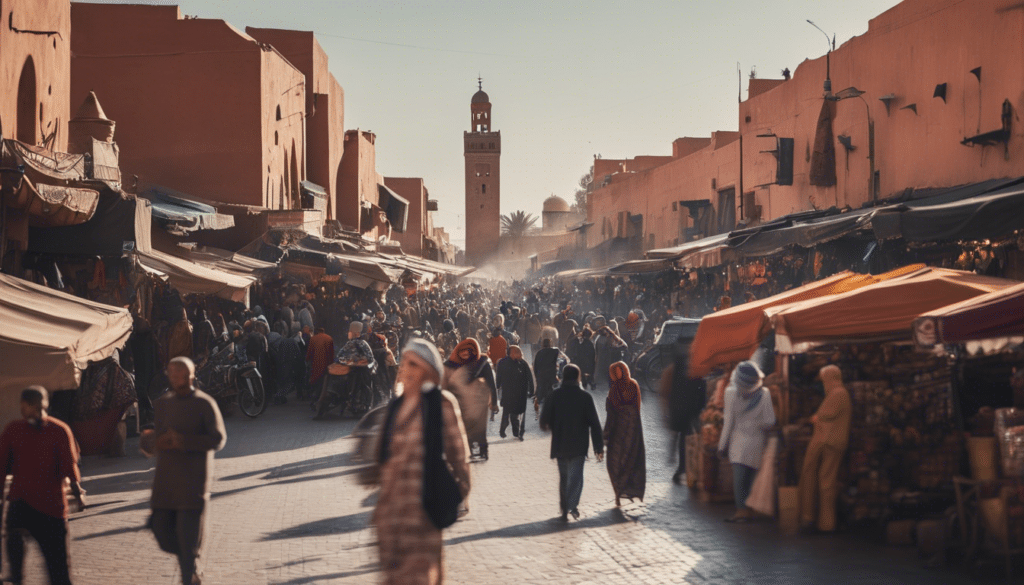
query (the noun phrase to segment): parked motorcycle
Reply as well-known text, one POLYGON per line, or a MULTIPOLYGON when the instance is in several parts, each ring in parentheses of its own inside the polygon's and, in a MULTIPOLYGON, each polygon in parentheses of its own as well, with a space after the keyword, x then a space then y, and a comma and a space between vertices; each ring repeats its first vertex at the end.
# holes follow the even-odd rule
POLYGON ((265 410, 267 403, 265 388, 256 363, 242 359, 234 352, 235 344, 229 343, 222 349, 216 352, 200 365, 196 373, 196 379, 200 388, 216 400, 223 411, 232 403, 237 402, 240 410, 247 416, 254 418, 258 416, 265 410))
POLYGON ((350 366, 338 363, 331 364, 323 378, 322 392, 326 392, 328 397, 326 403, 319 405, 319 393, 310 406, 317 411, 319 417, 340 406, 341 415, 347 411, 356 417, 362 417, 374 407, 384 401, 378 388, 380 384, 377 372, 377 362, 369 366, 350 366))

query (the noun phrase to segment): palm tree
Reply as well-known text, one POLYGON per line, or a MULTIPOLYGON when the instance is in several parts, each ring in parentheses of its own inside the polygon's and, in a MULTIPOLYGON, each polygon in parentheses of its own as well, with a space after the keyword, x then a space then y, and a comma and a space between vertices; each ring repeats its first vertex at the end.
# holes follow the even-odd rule
POLYGON ((514 240, 518 240, 528 233, 534 227, 538 220, 536 216, 529 214, 524 211, 517 211, 500 217, 502 234, 507 236, 514 240))

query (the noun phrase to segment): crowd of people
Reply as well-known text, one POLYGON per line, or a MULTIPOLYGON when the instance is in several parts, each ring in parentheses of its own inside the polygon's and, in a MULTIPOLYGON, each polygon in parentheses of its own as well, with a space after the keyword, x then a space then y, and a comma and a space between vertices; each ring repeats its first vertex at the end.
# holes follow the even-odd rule
MULTIPOLYGON (((161 549, 177 555, 184 584, 201 582, 196 570, 209 494, 213 453, 224 445, 226 433, 216 401, 203 391, 196 375, 206 362, 229 350, 238 361, 255 363, 276 405, 293 399, 310 401, 315 418, 324 418, 344 389, 374 387, 380 422, 372 455, 380 490, 375 517, 386 583, 439 583, 443 578, 441 530, 469 512, 470 460, 487 461, 489 424, 496 421, 499 436, 525 440, 531 406, 537 426, 551 435, 550 457, 558 462, 560 519, 579 518, 585 463, 590 455, 605 463, 616 504, 645 497, 647 471, 641 391, 629 365, 656 338, 656 326, 673 314, 670 306, 646 295, 642 285, 609 281, 569 286, 555 282, 498 284, 445 284, 411 294, 400 288, 351 294, 344 306, 321 303, 315 291, 293 284, 247 309, 239 305, 211 306, 194 299, 162 307, 156 327, 139 321, 120 360, 135 374, 144 420, 153 421, 140 443, 145 453, 158 458, 150 526, 161 549), (594 397, 597 390, 605 392, 603 424, 594 397)), ((765 446, 753 437, 775 423, 770 398, 760 399, 762 373, 753 365, 742 364, 734 371, 726 398, 726 429, 720 446, 736 467, 737 522, 747 516, 745 500, 765 446)), ((33 455, 20 449, 16 437, 33 431, 45 419, 46 391, 37 389, 22 395, 26 422, 8 428, 0 439, 0 453, 15 470, 15 485, 46 485, 48 490, 63 490, 66 477, 77 487, 74 442, 55 418, 49 427, 59 457, 40 479, 17 465, 33 455)), ((669 427, 679 440, 680 466, 674 478, 678 483, 685 470, 683 438, 695 430, 706 397, 703 381, 688 378, 684 347, 663 376, 662 401, 669 427)), ((51 577, 65 583, 67 551, 46 540, 51 577)), ((27 513, 8 518, 9 533, 34 535, 42 521, 27 513)), ((827 442, 814 459, 815 473, 831 474, 837 446, 827 442)), ((47 513, 66 528, 66 507, 47 513)), ((341 412, 361 416, 350 403, 341 402, 341 412)), ((833 495, 821 493, 823 512, 833 495)))

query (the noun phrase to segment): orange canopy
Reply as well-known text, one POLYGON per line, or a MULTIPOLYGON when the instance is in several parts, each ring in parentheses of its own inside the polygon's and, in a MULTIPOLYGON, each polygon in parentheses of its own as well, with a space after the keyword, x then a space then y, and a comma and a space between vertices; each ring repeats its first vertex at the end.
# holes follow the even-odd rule
POLYGON ((788 353, 803 351, 816 345, 838 341, 905 338, 909 336, 914 320, 923 313, 1016 284, 1011 280, 981 276, 972 273, 939 268, 923 268, 901 278, 893 278, 841 294, 809 300, 768 312, 776 333, 776 350, 788 353))
POLYGON ((765 311, 771 308, 844 293, 920 270, 924 266, 917 263, 882 275, 864 275, 848 271, 763 299, 750 302, 708 315, 703 318, 691 347, 690 360, 690 375, 695 377, 707 375, 714 366, 749 359, 770 327, 765 311))

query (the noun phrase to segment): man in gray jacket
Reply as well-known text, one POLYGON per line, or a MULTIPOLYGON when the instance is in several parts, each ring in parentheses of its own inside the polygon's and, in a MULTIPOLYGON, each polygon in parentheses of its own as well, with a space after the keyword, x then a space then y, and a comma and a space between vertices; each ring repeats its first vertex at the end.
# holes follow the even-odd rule
POLYGON ((201 583, 196 567, 202 540, 204 512, 210 493, 214 452, 222 448, 227 440, 222 416, 216 403, 208 394, 194 388, 195 366, 189 358, 179 357, 170 361, 167 370, 171 390, 154 402, 155 430, 146 432, 142 439, 143 452, 156 453, 157 461, 151 500, 152 513, 150 526, 161 549, 178 557, 183 585, 197 585, 201 583))

